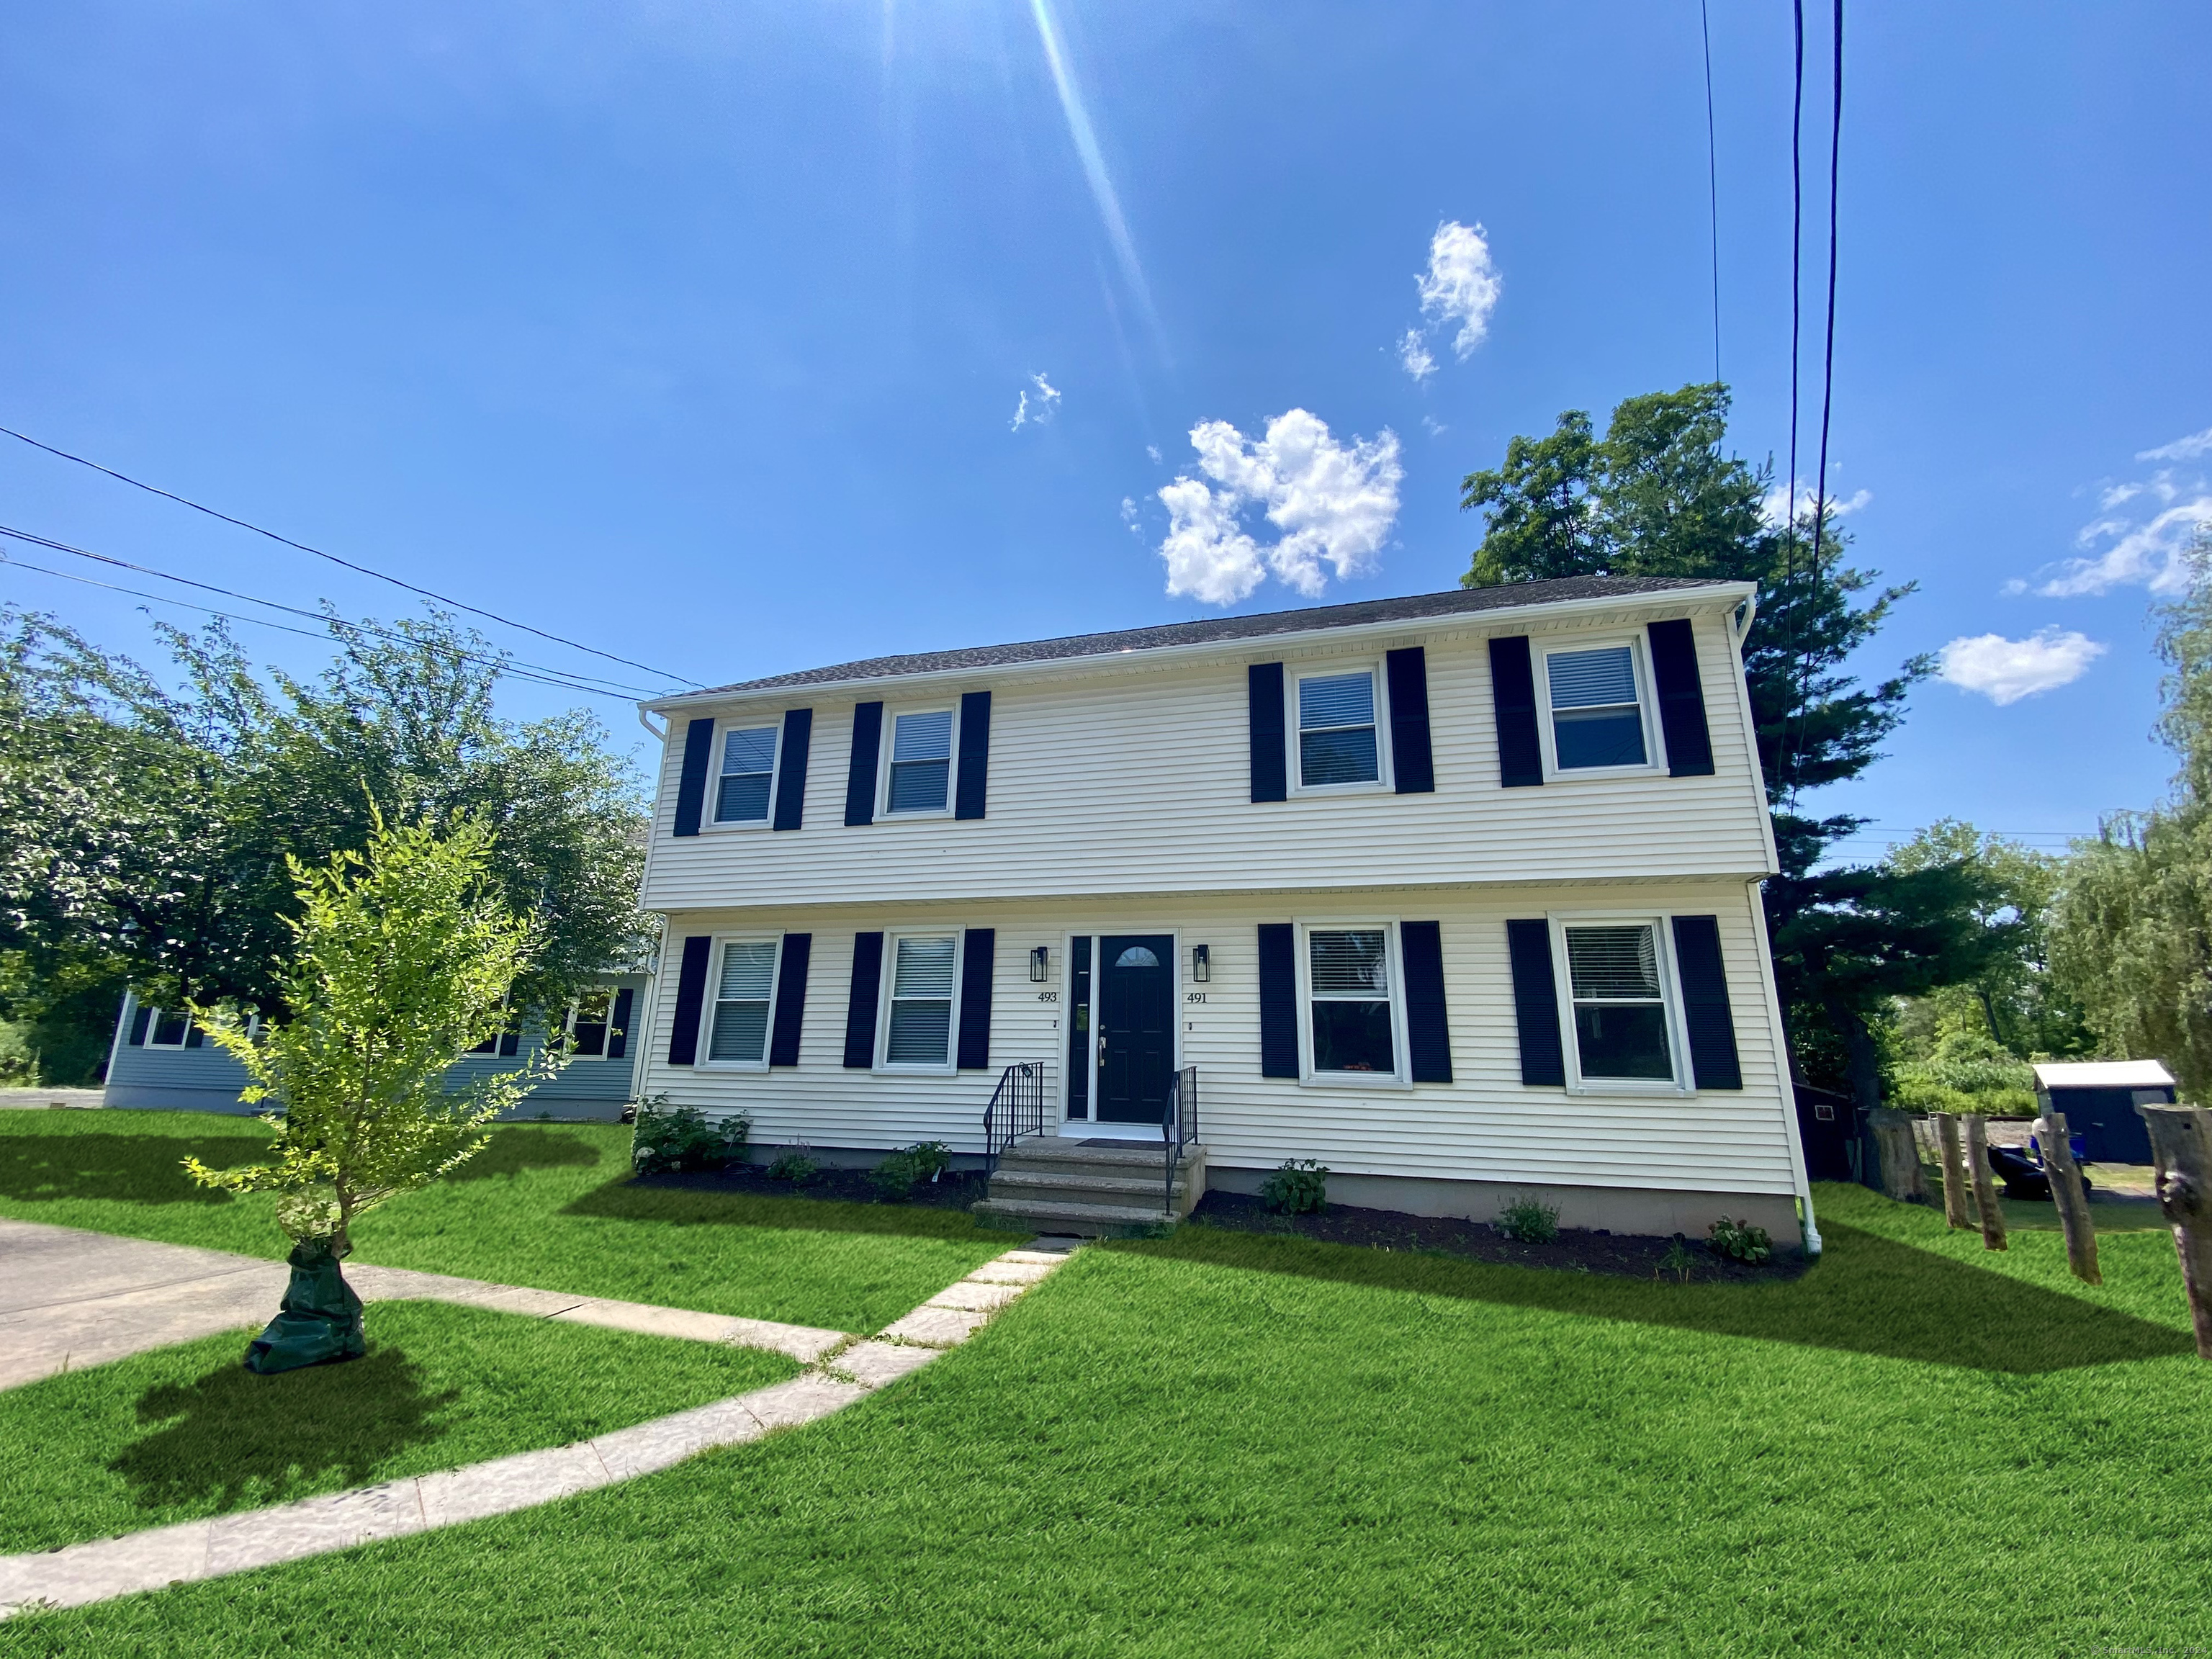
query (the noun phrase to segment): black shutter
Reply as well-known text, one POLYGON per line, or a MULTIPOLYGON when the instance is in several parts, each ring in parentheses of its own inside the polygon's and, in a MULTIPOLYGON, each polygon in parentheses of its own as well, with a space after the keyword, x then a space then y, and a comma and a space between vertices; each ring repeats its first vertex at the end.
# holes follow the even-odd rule
POLYGON ((1661 724, 1672 776, 1712 775, 1715 769, 1692 625, 1687 619, 1649 623, 1648 632, 1661 724))
POLYGON ((204 1046, 205 1036, 203 1030, 196 1020, 188 1018, 185 1035, 183 1046, 187 1048, 197 1048, 204 1046))
MULTIPOLYGON (((884 943, 884 934, 881 931, 855 934, 842 1065, 848 1069, 871 1069, 873 1066, 879 985, 884 943)), ((881 704, 874 704, 877 719, 880 720, 881 704)))
POLYGON ((1740 1091, 1743 1085, 1716 916, 1680 915, 1672 919, 1676 962, 1680 979, 1692 1077, 1693 1089, 1740 1091))
POLYGON ((785 711, 772 827, 775 830, 796 830, 802 828, 804 805, 811 741, 811 708, 796 708, 785 711))
POLYGON ((1274 662, 1249 664, 1248 670, 1250 799, 1253 803, 1284 801, 1287 797, 1283 664, 1274 662))
POLYGON ((988 690, 962 695, 958 723, 958 752, 954 815, 957 819, 981 819, 985 817, 992 702, 992 695, 988 690))
POLYGON ((1507 787, 1540 786, 1543 781, 1538 709, 1528 636, 1499 636, 1490 639, 1489 650, 1501 785, 1507 787))
POLYGON ((687 731, 677 799, 673 834, 678 836, 696 836, 700 832, 715 722, 711 717, 690 720, 687 731))
POLYGON ((127 1038, 130 1046, 144 1046, 152 1010, 145 1005, 139 1005, 135 1008, 127 1038))
POLYGON ((634 1008, 635 995, 633 988, 625 987, 617 990, 615 995, 605 1052, 609 1058, 626 1057, 628 1032, 634 1008))
POLYGON ((1425 648, 1418 647, 1389 651, 1385 658, 1395 784, 1396 793, 1431 793, 1435 790, 1425 648))
POLYGON ((808 933, 786 933, 782 938, 768 1060, 769 1066, 794 1066, 798 1065, 811 956, 811 936, 808 933))
POLYGON ((1439 925, 1438 921, 1403 921, 1399 927, 1406 988, 1408 1051, 1411 1079, 1415 1083, 1451 1083, 1453 1079, 1439 925))
POLYGON ((1297 1020, 1294 930, 1291 924, 1260 924, 1258 929, 1258 958, 1260 989, 1261 1069, 1263 1077, 1296 1079, 1300 1076, 1297 1020))
POLYGON ((500 1057, 509 1058, 518 1057, 520 1036, 520 1025, 512 1025, 501 1033, 498 1040, 497 1053, 500 1057))
POLYGON ((712 942, 709 936, 697 935, 684 939, 667 1060, 672 1066, 690 1066, 696 1063, 697 1040, 703 1012, 712 942))
POLYGON ((1514 991, 1522 1084, 1528 1086, 1564 1086, 1565 1080, 1557 988, 1548 922, 1539 919, 1506 921, 1514 991))
POLYGON ((995 929, 969 927, 963 935, 960 1016, 955 1067, 961 1070, 985 1070, 990 1066, 990 1039, 995 929))
POLYGON ((848 826, 868 825, 872 823, 884 705, 880 701, 855 705, 844 821, 848 826))

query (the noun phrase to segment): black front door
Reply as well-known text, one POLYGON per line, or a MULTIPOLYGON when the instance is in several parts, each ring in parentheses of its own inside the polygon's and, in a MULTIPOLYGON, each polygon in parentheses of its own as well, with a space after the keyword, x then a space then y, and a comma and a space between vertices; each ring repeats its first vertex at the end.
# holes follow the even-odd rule
POLYGON ((1170 936, 1109 936, 1100 939, 1097 973, 1099 1048, 1097 1118, 1100 1121, 1158 1125, 1164 1121, 1174 1066, 1175 947, 1170 936))

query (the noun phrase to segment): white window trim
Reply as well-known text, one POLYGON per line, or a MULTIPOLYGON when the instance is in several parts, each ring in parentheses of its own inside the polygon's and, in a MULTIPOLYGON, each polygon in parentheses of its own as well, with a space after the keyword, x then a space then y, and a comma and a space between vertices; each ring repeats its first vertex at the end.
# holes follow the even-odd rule
POLYGON ((1539 644, 1535 672, 1541 750, 1545 782, 1663 775, 1668 771, 1644 637, 1639 632, 1588 636, 1564 636, 1539 644), (1629 648, 1647 757, 1644 763, 1589 768, 1562 769, 1558 763, 1548 667, 1549 656, 1626 646, 1629 648))
POLYGON ((781 986, 784 933, 781 931, 750 931, 712 934, 708 994, 703 1001, 695 1054, 695 1066, 706 1070, 762 1073, 769 1070, 769 1057, 773 1048, 775 1012, 781 986), (720 985, 723 948, 728 944, 772 942, 776 948, 768 999, 768 1017, 760 1061, 711 1059, 712 1033, 720 985))
POLYGON ((1293 796, 1326 797, 1391 792, 1395 789, 1387 676, 1382 657, 1316 660, 1308 667, 1293 662, 1285 665, 1284 696, 1288 793, 1293 796), (1303 782, 1299 683, 1304 678, 1340 677, 1364 671, 1370 674, 1373 686, 1378 775, 1375 781, 1309 786, 1303 782))
POLYGON ((874 819, 876 823, 939 820, 953 817, 957 804, 961 729, 961 699, 957 695, 951 699, 885 707, 880 733, 874 819), (890 807, 890 782, 897 722, 899 717, 948 712, 951 717, 948 751, 945 803, 942 809, 892 811, 890 807))
MULTIPOLYGON (((573 1048, 574 1030, 580 1010, 580 998, 571 1000, 568 1006, 563 1030, 573 1048)), ((603 990, 608 1000, 608 1020, 611 1040, 616 1005, 622 988, 618 984, 593 988, 593 994, 603 990)), ((571 1063, 585 1060, 603 1061, 611 1057, 604 1050, 599 1054, 570 1054, 571 1063)), ((627 1060, 628 1054, 613 1058, 627 1060)))
POLYGON ((1406 998, 1397 917, 1354 916, 1295 919, 1295 973, 1301 1086, 1338 1091, 1412 1091, 1406 1024, 1406 998), (1379 928, 1384 932, 1395 1068, 1392 1073, 1319 1072, 1315 1068, 1311 1010, 1310 934, 1313 932, 1379 928))
POLYGON ((189 1013, 176 1010, 165 1011, 173 1014, 180 1014, 185 1022, 177 1041, 173 1042, 160 1042, 156 1040, 165 1012, 161 1007, 148 1005, 149 1019, 142 1048, 182 1051, 187 1045, 194 1024, 189 1013))
POLYGON ((1683 1098, 1696 1092, 1689 1085, 1686 1031, 1672 929, 1673 913, 1644 909, 1552 911, 1548 917, 1553 974, 1569 1095, 1683 1098), (1565 935, 1566 926, 1607 923, 1646 924, 1654 927, 1673 1079, 1584 1079, 1581 1072, 1571 975, 1565 935))
POLYGON ((702 831, 757 831, 772 828, 784 758, 784 718, 781 711, 763 719, 757 716, 727 717, 717 720, 711 754, 707 798, 702 817, 702 831), (774 729, 774 753, 769 775, 767 812, 759 819, 720 820, 716 817, 726 736, 732 732, 760 729, 764 726, 774 729))
POLYGON ((898 1076, 952 1076, 957 1073, 960 1020, 965 965, 964 927, 912 927, 886 930, 879 979, 872 1073, 898 1076), (902 938, 944 938, 949 932, 953 940, 952 983, 945 1059, 943 1063, 890 1062, 887 1057, 889 1026, 896 971, 897 941, 902 938))

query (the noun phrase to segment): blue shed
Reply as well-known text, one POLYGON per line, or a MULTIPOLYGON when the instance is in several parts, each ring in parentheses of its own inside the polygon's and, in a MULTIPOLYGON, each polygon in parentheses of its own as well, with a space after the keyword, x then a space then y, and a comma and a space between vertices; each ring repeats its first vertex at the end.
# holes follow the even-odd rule
POLYGON ((2094 1163, 2148 1164, 2153 1161, 2148 1128, 2136 1109, 2138 1105, 2172 1103, 2176 1099, 2175 1080, 2161 1063, 2153 1060, 2042 1063, 2034 1065, 2039 1114, 2056 1110, 2065 1115, 2069 1133, 2082 1137, 2084 1159, 2094 1163))

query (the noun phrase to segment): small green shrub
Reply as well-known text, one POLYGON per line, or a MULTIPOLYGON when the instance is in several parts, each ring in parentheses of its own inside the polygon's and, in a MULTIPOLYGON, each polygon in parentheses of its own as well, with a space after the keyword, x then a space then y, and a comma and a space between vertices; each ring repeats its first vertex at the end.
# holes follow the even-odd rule
POLYGON ((634 1126, 632 1162, 635 1172, 645 1173, 718 1170, 743 1157, 750 1135, 750 1121, 742 1115, 732 1115, 711 1121, 697 1107, 670 1105, 665 1094, 639 1103, 634 1126))
POLYGON ((769 1164, 766 1171, 769 1178, 787 1182, 795 1187, 805 1186, 820 1170, 818 1163, 799 1149, 791 1149, 781 1154, 769 1164))
POLYGON ((1771 1239, 1765 1229, 1723 1216, 1709 1229, 1708 1243, 1716 1254, 1753 1265, 1765 1261, 1771 1254, 1771 1239))
POLYGON ((1513 1201, 1502 1208, 1494 1224, 1504 1235, 1522 1243, 1546 1243, 1557 1240, 1559 1206, 1546 1204, 1531 1194, 1513 1201))
POLYGON ((1655 1271, 1655 1279, 1666 1272, 1674 1273, 1680 1282, 1687 1283, 1698 1259, 1688 1248, 1686 1239, 1678 1234, 1661 1259, 1658 1269, 1655 1271))
POLYGON ((920 1167, 911 1152, 901 1150, 891 1153, 868 1172, 868 1179, 880 1197, 887 1201, 902 1201, 909 1196, 913 1187, 921 1177, 920 1167))
POLYGON ((950 1146, 940 1139, 917 1143, 903 1150, 905 1155, 913 1160, 917 1172, 916 1178, 935 1182, 941 1174, 951 1169, 951 1155, 950 1146))
POLYGON ((1286 1214, 1320 1212, 1326 1207, 1328 1169, 1316 1161, 1310 1160, 1285 1160, 1261 1186, 1259 1195, 1270 1208, 1286 1214))

